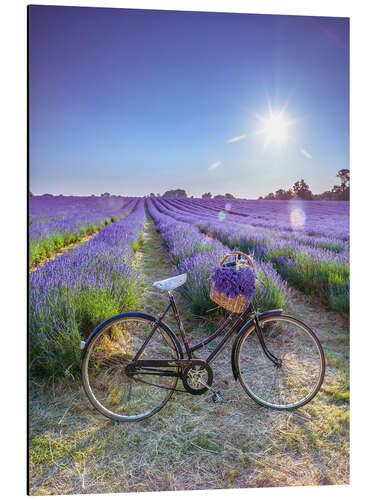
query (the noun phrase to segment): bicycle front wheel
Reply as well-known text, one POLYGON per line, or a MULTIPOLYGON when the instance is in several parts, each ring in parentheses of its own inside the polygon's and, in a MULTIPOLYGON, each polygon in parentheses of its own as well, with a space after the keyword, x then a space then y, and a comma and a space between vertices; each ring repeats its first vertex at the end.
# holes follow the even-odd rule
MULTIPOLYGON (((96 409, 107 417, 119 421, 138 421, 151 416, 161 409, 172 396, 178 380, 178 368, 173 368, 168 371, 176 371, 176 376, 165 376, 157 374, 143 374, 127 375, 126 366, 131 362, 149 334, 154 325, 153 317, 147 319, 144 314, 130 313, 125 313, 104 324, 89 342, 82 363, 82 378, 85 391, 90 401, 96 409)), ((178 352, 176 343, 167 330, 160 325, 145 348, 140 358, 158 360, 178 359, 178 352)))
POLYGON ((318 339, 312 330, 299 320, 289 316, 277 316, 261 319, 261 328, 266 346, 271 353, 281 361, 281 367, 276 366, 265 354, 260 343, 253 323, 240 339, 237 347, 235 359, 241 385, 249 396, 261 405, 280 410, 288 410, 298 408, 309 402, 317 393, 322 385, 325 369, 325 360, 322 347, 318 339))

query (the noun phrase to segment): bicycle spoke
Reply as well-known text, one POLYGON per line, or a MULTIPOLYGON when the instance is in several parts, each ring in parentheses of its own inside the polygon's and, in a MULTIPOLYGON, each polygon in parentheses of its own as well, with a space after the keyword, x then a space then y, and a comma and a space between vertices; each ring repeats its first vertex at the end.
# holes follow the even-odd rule
POLYGON ((268 406, 279 408, 294 407, 302 404, 312 396, 321 382, 324 371, 324 361, 318 343, 308 330, 301 326, 298 321, 284 317, 265 320, 265 325, 262 330, 265 343, 268 350, 277 358, 281 360, 281 366, 277 367, 266 357, 255 332, 249 333, 242 342, 237 357, 240 370, 240 380, 247 393, 257 401, 268 406))
MULTIPOLYGON (((127 420, 135 420, 145 418, 161 408, 168 400, 173 392, 177 383, 177 371, 173 377, 173 369, 169 370, 170 376, 166 377, 159 371, 146 373, 141 381, 126 373, 126 367, 133 359, 147 337, 153 326, 153 321, 140 318, 126 318, 116 320, 103 329, 89 346, 83 365, 84 382, 85 389, 91 401, 97 409, 111 418, 127 420)), ((172 340, 162 329, 158 328, 142 352, 141 359, 165 360, 178 359, 177 353, 172 340)))

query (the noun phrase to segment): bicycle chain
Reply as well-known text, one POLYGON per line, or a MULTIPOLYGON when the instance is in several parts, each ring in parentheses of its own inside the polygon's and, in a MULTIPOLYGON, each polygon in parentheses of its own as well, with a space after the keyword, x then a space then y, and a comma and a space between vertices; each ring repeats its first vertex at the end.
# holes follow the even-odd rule
MULTIPOLYGON (((194 390, 190 388, 190 390, 173 389, 170 387, 160 385, 142 380, 133 376, 133 380, 148 385, 174 391, 179 392, 186 394, 201 394, 207 391, 207 388, 199 390, 194 390)), ((209 374, 209 382, 213 383, 212 382, 212 370, 208 364, 206 370, 209 374)), ((207 364, 201 360, 190 360, 190 362, 195 362, 196 364, 205 366, 207 364)), ((180 375, 178 376, 182 379, 183 385, 188 387, 188 384, 186 384, 186 377, 180 375)), ((190 369, 189 368, 185 368, 182 372, 182 374, 190 369)))
MULTIPOLYGON (((172 390, 172 388, 170 387, 160 385, 149 382, 144 381, 144 380, 133 377, 133 380, 149 385, 156 387, 172 390)), ((188 395, 189 393, 188 391, 179 389, 173 389, 173 391, 180 392, 185 394, 188 395)))

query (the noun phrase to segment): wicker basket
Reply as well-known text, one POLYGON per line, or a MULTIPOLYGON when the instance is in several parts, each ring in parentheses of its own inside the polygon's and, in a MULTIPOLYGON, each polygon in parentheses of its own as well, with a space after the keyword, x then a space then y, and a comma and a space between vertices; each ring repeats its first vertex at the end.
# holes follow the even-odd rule
MULTIPOLYGON (((224 308, 230 311, 238 314, 243 312, 245 308, 249 303, 249 299, 242 295, 239 295, 234 298, 227 297, 226 295, 220 292, 214 290, 214 286, 212 283, 211 287, 210 296, 211 300, 219 305, 224 308)), ((230 256, 234 256, 236 259, 236 268, 238 268, 241 259, 245 259, 252 268, 255 272, 254 264, 251 258, 247 255, 240 251, 232 251, 231 253, 226 255, 221 262, 222 266, 230 256)))
POLYGON ((242 295, 238 295, 237 297, 233 298, 228 297, 224 294, 213 290, 213 284, 211 287, 210 296, 211 300, 219 305, 224 308, 232 312, 237 313, 242 313, 245 308, 245 306, 249 303, 249 299, 248 299, 242 295))

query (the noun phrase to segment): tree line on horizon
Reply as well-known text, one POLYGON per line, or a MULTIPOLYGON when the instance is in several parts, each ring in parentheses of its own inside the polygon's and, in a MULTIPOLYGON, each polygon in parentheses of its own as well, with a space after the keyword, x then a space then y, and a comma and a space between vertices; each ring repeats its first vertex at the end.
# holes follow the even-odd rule
MULTIPOLYGON (((350 173, 349 169, 340 169, 336 175, 342 182, 338 185, 334 185, 332 189, 319 194, 313 194, 304 179, 295 182, 293 186, 288 190, 278 189, 275 193, 271 192, 265 197, 260 196, 257 200, 289 200, 293 199, 310 200, 343 201, 349 201, 350 197, 350 173)), ((187 192, 183 189, 168 190, 162 195, 159 193, 155 194, 152 192, 145 197, 179 198, 188 198, 187 192)), ((220 194, 213 196, 211 192, 205 192, 200 197, 204 199, 233 199, 236 197, 229 193, 222 195, 220 194)), ((106 192, 100 195, 102 197, 117 196, 106 192)), ((47 193, 41 196, 52 197, 53 195, 47 193)), ((30 190, 28 196, 34 196, 30 190)), ((189 197, 194 199, 194 196, 189 197)), ((60 194, 59 196, 64 196, 60 194)))
POLYGON ((260 196, 257 200, 289 200, 293 199, 312 200, 341 201, 349 201, 350 197, 350 173, 349 169, 340 169, 336 175, 341 181, 340 185, 334 185, 332 189, 319 194, 313 194, 310 189, 307 183, 302 178, 300 181, 296 181, 292 187, 288 190, 278 189, 275 193, 271 192, 265 197, 260 196))
MULTIPOLYGON (((350 197, 350 174, 349 169, 340 169, 336 175, 341 181, 339 185, 334 185, 332 189, 319 194, 313 194, 309 186, 304 179, 295 182, 293 186, 290 189, 286 190, 280 188, 275 193, 271 192, 265 197, 260 196, 257 200, 290 200, 294 199, 309 200, 343 201, 349 201, 350 197)), ((162 196, 159 192, 158 194, 150 193, 147 197, 178 198, 187 198, 188 196, 184 189, 167 190, 162 196)), ((229 193, 220 196, 220 194, 213 196, 211 192, 205 192, 200 197, 204 199, 232 199, 236 197, 229 193)))
MULTIPOLYGON (((188 196, 185 190, 183 189, 176 189, 174 190, 170 190, 166 191, 162 196, 160 193, 154 194, 155 193, 151 193, 146 197, 151 197, 174 198, 188 198, 188 196)), ((210 191, 206 193, 204 193, 200 196, 204 199, 209 199, 213 198, 214 199, 226 198, 235 199, 234 195, 227 193, 224 195, 220 195, 220 194, 213 196, 210 191)), ((194 196, 190 196, 190 198, 194 198, 194 196)))

